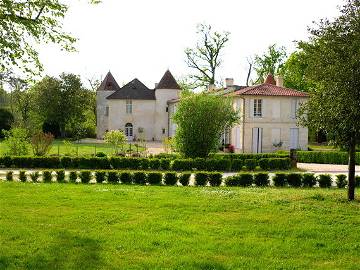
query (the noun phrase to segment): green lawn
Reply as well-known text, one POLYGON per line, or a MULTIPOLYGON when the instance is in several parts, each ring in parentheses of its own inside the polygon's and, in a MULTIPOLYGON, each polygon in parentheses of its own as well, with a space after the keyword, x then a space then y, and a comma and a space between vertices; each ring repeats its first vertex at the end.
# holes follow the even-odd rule
POLYGON ((250 188, 210 188, 108 185, 43 184, 0 182, 0 269, 360 269, 360 202, 348 203, 345 199, 345 190, 250 188))

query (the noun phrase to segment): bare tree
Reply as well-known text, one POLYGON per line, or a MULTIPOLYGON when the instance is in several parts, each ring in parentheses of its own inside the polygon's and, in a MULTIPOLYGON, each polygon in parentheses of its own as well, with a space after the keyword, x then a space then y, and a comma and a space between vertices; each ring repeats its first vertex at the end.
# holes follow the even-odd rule
POLYGON ((216 74, 217 68, 222 64, 221 56, 220 54, 226 43, 229 39, 230 32, 222 32, 212 31, 212 26, 204 24, 199 24, 197 27, 197 33, 199 36, 199 40, 194 48, 185 48, 186 62, 188 66, 196 71, 196 73, 189 76, 193 81, 194 85, 197 87, 205 87, 216 84, 216 74))

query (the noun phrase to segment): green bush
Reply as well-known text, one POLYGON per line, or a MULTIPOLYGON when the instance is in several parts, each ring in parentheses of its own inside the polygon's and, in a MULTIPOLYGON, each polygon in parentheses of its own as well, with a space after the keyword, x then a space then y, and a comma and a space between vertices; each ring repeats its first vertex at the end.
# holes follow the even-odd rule
POLYGON ((286 185, 287 181, 287 179, 286 174, 282 173, 276 173, 272 180, 273 180, 275 186, 278 187, 282 187, 286 185))
POLYGON ((161 184, 162 180, 162 173, 158 172, 149 172, 147 175, 147 182, 152 185, 157 185, 161 184))
POLYGON ((43 182, 46 183, 51 183, 52 181, 52 171, 48 170, 44 170, 42 173, 43 178, 43 182))
POLYGON ((338 174, 340 175, 336 175, 336 183, 338 188, 345 188, 347 184, 347 176, 343 174, 338 174))
POLYGON ((133 180, 135 184, 141 184, 141 185, 145 184, 147 180, 147 176, 145 172, 141 172, 142 171, 138 172, 134 172, 133 176, 133 180))
POLYGON ((58 183, 62 183, 65 182, 65 171, 63 170, 58 170, 54 171, 56 172, 56 179, 58 183))
MULTIPOLYGON (((230 171, 231 167, 231 161, 227 159, 207 159, 205 162, 205 167, 204 169, 208 171, 230 171)), ((202 170, 198 168, 196 168, 199 170, 202 170)))
POLYGON ((239 154, 233 154, 235 153, 229 154, 218 153, 213 156, 216 158, 228 159, 233 160, 237 159, 245 161, 247 159, 254 159, 257 161, 263 158, 285 158, 289 157, 289 154, 287 153, 251 153, 247 154, 243 153, 239 154))
POLYGON ((113 170, 109 170, 111 171, 108 171, 108 174, 107 179, 108 183, 115 184, 117 184, 119 181, 119 176, 118 171, 113 170))
POLYGON ((106 171, 100 170, 99 170, 95 172, 95 178, 97 183, 103 183, 106 179, 106 171))
POLYGON ((360 176, 355 176, 355 185, 356 187, 360 187, 360 176))
POLYGON ((268 170, 270 169, 269 164, 269 159, 265 158, 260 159, 258 161, 259 167, 263 170, 268 170))
POLYGON ((254 176, 254 182, 256 186, 268 186, 269 184, 269 175, 266 173, 256 173, 254 176))
POLYGON ((322 188, 326 188, 331 187, 332 181, 331 175, 327 174, 322 174, 318 176, 318 177, 319 186, 322 188))
POLYGON ((254 176, 250 173, 242 173, 240 174, 239 175, 239 185, 244 187, 251 186, 253 184, 254 180, 254 176))
POLYGON ((225 181, 226 186, 240 186, 240 175, 235 175, 231 176, 228 176, 225 181))
POLYGON ((102 152, 97 152, 95 156, 98 157, 107 157, 106 153, 102 152))
POLYGON ((287 181, 290 186, 295 187, 301 187, 302 183, 302 174, 296 173, 289 173, 287 176, 287 181))
MULTIPOLYGON (((298 162, 307 163, 332 164, 348 164, 348 153, 346 152, 334 151, 298 151, 297 154, 298 158, 298 162)), ((356 153, 356 164, 360 165, 360 153, 356 153)))
POLYGON ((315 175, 311 173, 304 173, 302 179, 302 183, 304 187, 312 187, 316 185, 317 181, 317 179, 315 175))
POLYGON ((149 168, 150 164, 150 159, 146 158, 141 158, 140 164, 140 168, 143 170, 147 170, 149 168))
POLYGON ((234 159, 233 161, 232 159, 231 166, 231 170, 235 172, 237 171, 241 171, 243 167, 244 163, 243 160, 239 159, 234 159))
POLYGON ((164 177, 164 181, 165 185, 176 185, 178 178, 176 172, 169 172, 165 173, 164 177))
POLYGON ((13 181, 13 171, 7 171, 6 176, 6 180, 9 181, 13 181))
POLYGON ((257 161, 254 159, 246 159, 244 162, 244 164, 247 170, 255 170, 255 169, 257 165, 257 161))
POLYGON ((38 182, 39 176, 39 172, 37 171, 30 173, 30 177, 33 183, 34 181, 34 183, 38 182))
POLYGON ((195 185, 198 186, 205 186, 207 184, 209 176, 207 172, 199 172, 195 173, 195 185))
POLYGON ((20 170, 19 173, 19 180, 22 182, 26 182, 27 180, 26 171, 22 170, 20 170))
POLYGON ((62 157, 60 160, 60 164, 62 165, 59 165, 63 168, 74 168, 72 161, 72 158, 70 157, 64 156, 66 157, 62 157))
POLYGON ((85 170, 81 171, 80 170, 79 177, 80 178, 82 183, 85 184, 89 183, 91 179, 91 171, 85 170))
POLYGON ((155 170, 161 169, 160 168, 160 163, 161 163, 159 159, 153 158, 151 159, 149 159, 149 168, 155 170))
POLYGON ((185 173, 181 173, 179 177, 179 182, 184 186, 188 186, 190 181, 191 173, 187 173, 183 172, 185 173))
POLYGON ((193 166, 194 164, 193 160, 189 159, 175 159, 172 164, 172 170, 179 171, 191 171, 193 170, 193 166))
POLYGON ((208 179, 210 186, 220 186, 222 182, 222 174, 218 172, 210 172, 208 175, 208 179))
POLYGON ((170 169, 171 159, 166 158, 162 158, 161 160, 160 158, 160 166, 162 170, 168 170, 170 169))
POLYGON ((76 182, 78 175, 79 174, 75 171, 70 171, 69 176, 69 182, 74 183, 76 182))
POLYGON ((122 171, 119 176, 121 183, 126 184, 131 184, 132 182, 132 174, 130 172, 126 171, 122 171))

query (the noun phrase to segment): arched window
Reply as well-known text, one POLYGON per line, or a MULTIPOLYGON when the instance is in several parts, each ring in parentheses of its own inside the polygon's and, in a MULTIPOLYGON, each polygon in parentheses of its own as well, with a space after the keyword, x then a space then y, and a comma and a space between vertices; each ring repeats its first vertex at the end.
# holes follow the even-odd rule
POLYGON ((129 137, 133 137, 133 125, 131 123, 127 123, 125 126, 125 134, 129 139, 129 137))

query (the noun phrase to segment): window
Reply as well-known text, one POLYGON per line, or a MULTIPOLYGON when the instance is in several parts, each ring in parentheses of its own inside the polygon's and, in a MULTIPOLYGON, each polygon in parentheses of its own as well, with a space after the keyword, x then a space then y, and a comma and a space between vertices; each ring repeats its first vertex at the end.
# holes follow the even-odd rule
POLYGON ((127 114, 131 114, 132 112, 132 100, 126 100, 126 112, 127 114))
POLYGON ((262 100, 260 99, 255 99, 254 102, 254 117, 262 117, 262 100))
POLYGON ((168 112, 168 107, 166 107, 166 112, 168 112))
POLYGON ((296 115, 298 107, 297 101, 298 100, 295 99, 291 100, 291 113, 290 118, 292 119, 296 119, 296 115))
POLYGON ((105 116, 108 116, 109 114, 109 108, 110 107, 106 106, 105 111, 105 116))
POLYGON ((125 126, 125 135, 129 138, 131 138, 133 135, 133 125, 131 123, 127 123, 125 126))
POLYGON ((165 134, 166 133, 166 129, 164 127, 162 130, 162 134, 165 134))

